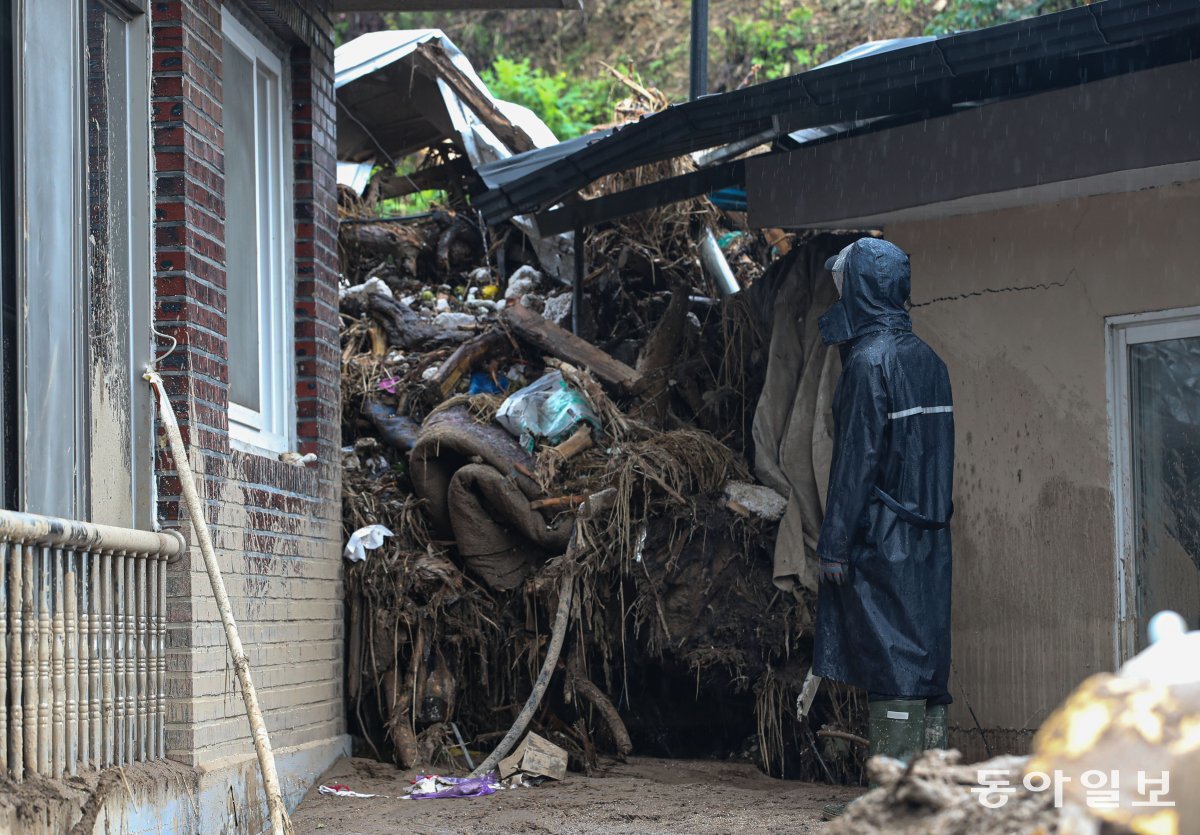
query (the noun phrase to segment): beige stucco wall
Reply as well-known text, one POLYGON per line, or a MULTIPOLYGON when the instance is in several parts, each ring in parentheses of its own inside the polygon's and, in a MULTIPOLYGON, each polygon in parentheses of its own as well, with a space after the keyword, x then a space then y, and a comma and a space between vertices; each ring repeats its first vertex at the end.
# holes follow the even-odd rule
POLYGON ((912 255, 915 330, 945 358, 954 384, 957 438, 954 535, 954 708, 955 742, 972 753, 983 754, 965 703, 969 701, 995 748, 1021 750, 1054 706, 1085 676, 1113 667, 1116 608, 1114 525, 1104 317, 1200 304, 1196 257, 1196 225, 1200 215, 1200 182, 1089 198, 1050 205, 904 224, 886 228, 886 235, 912 255))

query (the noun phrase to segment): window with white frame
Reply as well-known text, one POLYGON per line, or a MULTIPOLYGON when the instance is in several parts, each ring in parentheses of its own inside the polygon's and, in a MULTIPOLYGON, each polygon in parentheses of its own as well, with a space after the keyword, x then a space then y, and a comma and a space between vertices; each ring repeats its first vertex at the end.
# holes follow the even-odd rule
POLYGON ((277 453, 290 450, 294 428, 293 368, 295 343, 291 325, 292 282, 291 277, 292 226, 288 177, 290 122, 287 111, 283 59, 224 8, 223 13, 223 106, 225 187, 225 226, 230 436, 235 445, 277 453))

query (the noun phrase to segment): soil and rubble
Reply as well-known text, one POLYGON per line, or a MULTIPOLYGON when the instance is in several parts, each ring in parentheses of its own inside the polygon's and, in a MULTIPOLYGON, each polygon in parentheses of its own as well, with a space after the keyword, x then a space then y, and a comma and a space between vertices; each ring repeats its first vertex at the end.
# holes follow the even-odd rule
MULTIPOLYGON (((562 658, 529 728, 568 750, 573 769, 592 771, 604 754, 743 757, 776 776, 824 776, 803 732, 787 719, 809 663, 812 597, 805 591, 783 592, 772 583, 772 548, 785 500, 753 480, 751 424, 766 370, 764 326, 745 292, 723 297, 700 263, 697 244, 712 229, 741 288, 751 289, 771 263, 799 241, 745 229, 743 218, 698 199, 598 227, 587 235, 581 309, 575 311, 570 277, 549 270, 519 226, 486 227, 465 201, 472 174, 449 144, 432 150, 412 178, 425 183, 436 167, 450 203, 416 219, 380 222, 371 198, 342 193, 343 490, 346 537, 367 525, 382 524, 393 534, 347 570, 349 649, 346 669, 352 729, 371 755, 403 765, 465 765, 455 725, 478 762, 509 729, 541 667, 564 573, 575 589, 562 658), (495 420, 504 398, 556 370, 586 416, 566 436, 523 443, 495 420)), ((815 711, 818 722, 854 735, 863 731, 864 705, 850 692, 830 687, 815 711)), ((822 757, 837 779, 858 782, 865 752, 844 738, 822 737, 822 757)), ((592 190, 606 193, 680 173, 687 163, 675 161, 603 179, 592 190)))

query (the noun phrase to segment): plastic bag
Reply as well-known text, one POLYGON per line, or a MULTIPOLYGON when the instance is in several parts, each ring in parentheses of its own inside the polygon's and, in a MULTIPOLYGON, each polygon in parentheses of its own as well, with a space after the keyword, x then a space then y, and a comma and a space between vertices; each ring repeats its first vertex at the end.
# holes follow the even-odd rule
POLYGON ((518 438, 521 445, 528 451, 532 452, 538 439, 543 439, 551 444, 557 444, 567 439, 580 423, 588 423, 599 432, 601 422, 584 397, 566 384, 560 372, 554 371, 508 397, 497 412, 496 419, 505 429, 518 438))
POLYGON ((344 550, 344 557, 351 561, 362 561, 366 559, 366 550, 373 550, 382 546, 384 538, 394 535, 386 526, 376 524, 357 529, 351 536, 344 550))
POLYGON ((468 797, 479 797, 495 793, 498 786, 497 773, 493 771, 481 777, 473 778, 463 778, 432 775, 418 775, 408 796, 414 799, 438 799, 468 797))

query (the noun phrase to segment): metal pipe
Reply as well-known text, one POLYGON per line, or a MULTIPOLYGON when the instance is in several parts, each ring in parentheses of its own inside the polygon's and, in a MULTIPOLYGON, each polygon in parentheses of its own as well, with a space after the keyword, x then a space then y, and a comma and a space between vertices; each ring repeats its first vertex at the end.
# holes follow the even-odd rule
POLYGON ((713 280, 723 297, 731 296, 741 291, 741 287, 733 273, 719 245, 711 228, 706 228, 699 247, 702 264, 713 280))
POLYGON ((692 0, 691 9, 690 64, 690 90, 689 97, 693 100, 707 94, 708 72, 708 41, 709 27, 708 0, 692 0))

